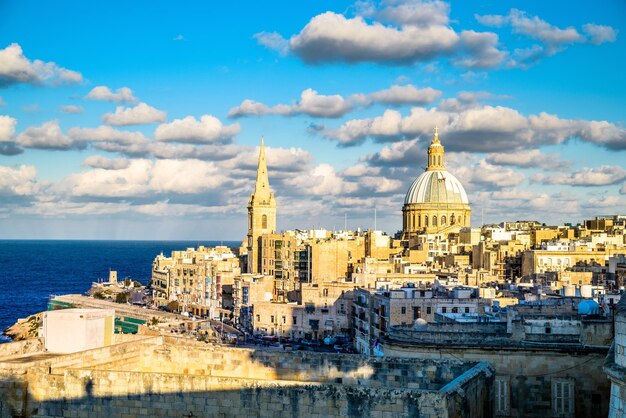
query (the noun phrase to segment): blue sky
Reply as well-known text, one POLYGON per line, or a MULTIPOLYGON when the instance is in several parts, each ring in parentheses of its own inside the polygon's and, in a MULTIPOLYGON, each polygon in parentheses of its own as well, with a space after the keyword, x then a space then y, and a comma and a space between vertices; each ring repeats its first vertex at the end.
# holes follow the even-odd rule
POLYGON ((347 213, 349 227, 372 227, 375 208, 379 226, 391 234, 400 228, 402 199, 412 180, 421 173, 433 127, 438 124, 450 171, 465 185, 474 211, 473 224, 506 220, 535 219, 548 223, 577 222, 595 215, 626 212, 626 129, 625 40, 626 5, 621 1, 581 2, 460 2, 393 0, 378 2, 306 2, 294 7, 293 2, 250 2, 234 5, 205 2, 108 2, 95 5, 77 1, 47 2, 0 2, 0 238, 239 239, 245 234, 245 211, 254 176, 257 147, 262 134, 266 138, 271 183, 279 205, 278 228, 342 227, 347 213))

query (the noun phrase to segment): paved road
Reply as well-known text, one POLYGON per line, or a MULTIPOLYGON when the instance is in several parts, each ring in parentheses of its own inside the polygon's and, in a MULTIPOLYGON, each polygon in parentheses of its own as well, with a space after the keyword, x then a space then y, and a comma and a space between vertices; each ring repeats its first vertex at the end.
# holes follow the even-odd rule
POLYGON ((223 325, 223 329, 224 333, 243 335, 243 333, 237 329, 229 325, 228 325, 216 320, 210 320, 210 323, 214 330, 218 331, 216 332, 221 332, 223 325))

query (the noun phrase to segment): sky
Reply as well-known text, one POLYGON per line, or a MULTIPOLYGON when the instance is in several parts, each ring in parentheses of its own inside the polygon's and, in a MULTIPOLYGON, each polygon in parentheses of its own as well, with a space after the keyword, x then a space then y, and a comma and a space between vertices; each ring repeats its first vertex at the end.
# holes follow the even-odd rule
POLYGON ((524 219, 554 224, 577 223, 595 216, 626 213, 626 40, 626 3, 620 0, 578 1, 438 1, 410 0, 289 2, 56 1, 0 1, 0 239, 163 239, 240 240, 246 235, 247 202, 253 189, 260 139, 265 138, 270 183, 277 200, 277 228, 380 229, 392 234, 401 228, 401 209, 407 189, 426 166, 426 152, 436 125, 446 152, 446 168, 464 184, 472 209, 472 226, 524 219))

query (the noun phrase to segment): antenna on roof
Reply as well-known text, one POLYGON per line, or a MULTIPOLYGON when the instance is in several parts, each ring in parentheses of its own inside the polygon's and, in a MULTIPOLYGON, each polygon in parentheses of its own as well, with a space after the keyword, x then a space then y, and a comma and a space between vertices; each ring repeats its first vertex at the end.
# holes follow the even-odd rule
POLYGON ((377 228, 377 211, 375 206, 374 211, 374 229, 376 232, 377 228))

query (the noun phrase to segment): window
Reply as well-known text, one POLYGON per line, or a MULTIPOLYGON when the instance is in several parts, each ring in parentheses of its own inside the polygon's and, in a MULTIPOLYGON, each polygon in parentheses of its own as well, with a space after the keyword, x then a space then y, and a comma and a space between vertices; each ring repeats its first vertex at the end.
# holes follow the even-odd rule
POLYGON ((329 292, 330 291, 326 288, 324 289, 323 290, 323 296, 327 297, 329 292))
POLYGON ((501 378, 496 377, 494 389, 495 391, 495 410, 496 416, 507 416, 510 414, 509 405, 509 384, 508 380, 501 378))
POLYGON ((402 315, 406 314, 406 307, 401 307, 401 314, 404 314, 402 315))
POLYGON ((271 315, 271 323, 274 323, 275 322, 275 318, 274 315, 271 315))
POLYGON ((297 323, 297 317, 295 316, 292 317, 293 321, 293 324, 296 325, 297 323))
POLYGON ((458 313, 458 307, 453 307, 452 309, 452 313, 458 313))
POLYGON ((465 307, 465 313, 470 313, 470 308, 469 307, 465 307))
POLYGON ((286 316, 282 316, 283 325, 284 324, 286 324, 286 316))
POLYGON ((441 219, 441 224, 442 226, 446 225, 446 220, 447 222, 446 216, 442 216, 441 219))
POLYGON ((267 215, 262 215, 262 228, 265 229, 267 228, 267 215))
POLYGON ((260 316, 258 313, 256 316, 256 321, 259 322, 260 322, 260 316))
POLYGON ((426 215, 424 218, 424 226, 427 227, 428 227, 429 223, 428 222, 428 218, 426 215))
POLYGON ((442 308, 441 312, 444 313, 448 312, 447 311, 447 307, 442 307, 442 308))
POLYGON ((437 226, 437 216, 433 216, 432 222, 433 226, 437 226))
POLYGON ((552 407, 554 416, 563 417, 574 417, 574 389, 573 380, 555 379, 552 382, 552 407))
POLYGON ((429 316, 432 312, 431 308, 429 305, 426 309, 426 312, 429 316))

